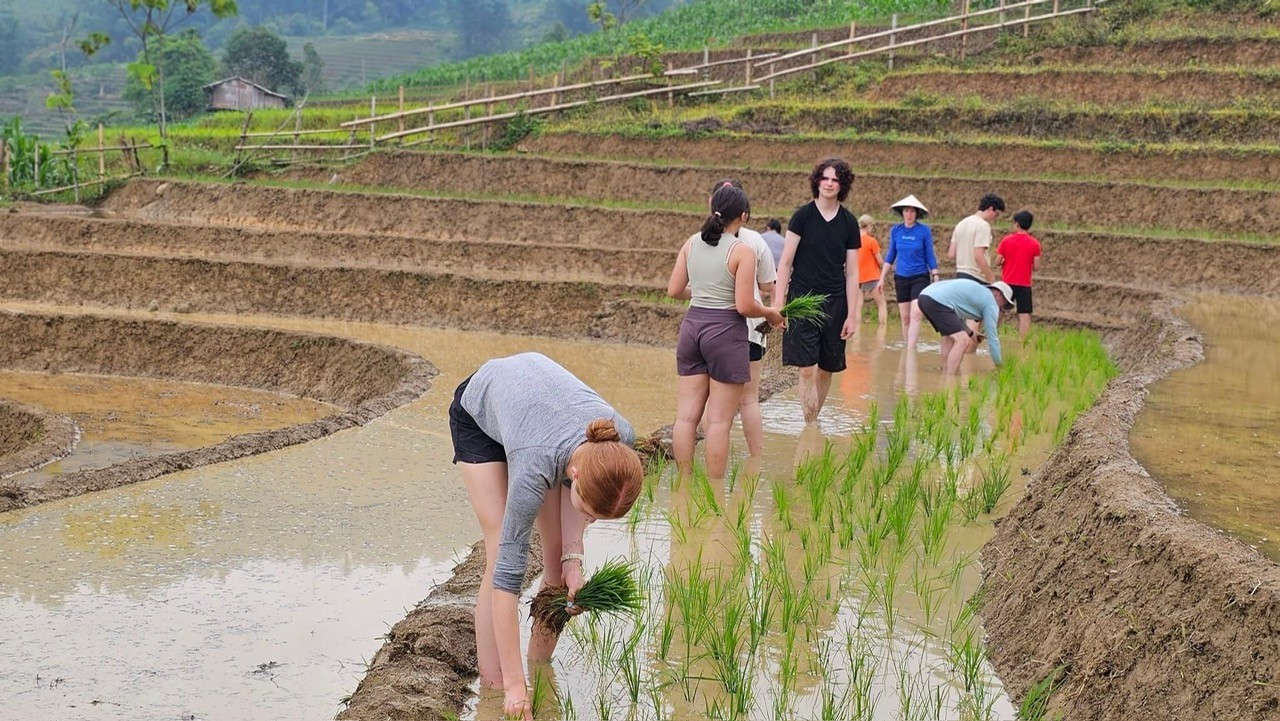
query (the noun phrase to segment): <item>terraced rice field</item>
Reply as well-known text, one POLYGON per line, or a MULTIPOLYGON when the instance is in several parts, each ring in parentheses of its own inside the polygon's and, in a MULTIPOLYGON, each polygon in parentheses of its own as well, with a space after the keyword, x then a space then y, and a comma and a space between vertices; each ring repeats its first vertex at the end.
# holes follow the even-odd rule
MULTIPOLYGON (((379 152, 348 166, 290 170, 232 183, 173 179, 134 180, 91 210, 24 205, 0 216, 0 298, 27 306, 121 313, 143 324, 151 313, 231 314, 281 326, 351 322, 504 334, 502 345, 588 338, 617 357, 671 347, 683 308, 659 299, 679 244, 701 221, 706 193, 721 176, 738 177, 751 195, 755 219, 784 215, 808 198, 805 174, 815 159, 833 153, 849 159, 859 174, 848 207, 875 216, 883 240, 890 203, 911 192, 929 206, 942 258, 951 225, 972 212, 982 192, 999 192, 1010 209, 1032 208, 1046 255, 1036 281, 1037 321, 1098 332, 1119 373, 1095 405, 1057 435, 1062 447, 1030 473, 1028 489, 981 550, 982 591, 973 598, 986 648, 971 658, 1008 697, 984 711, 948 701, 920 718, 1005 718, 1027 697, 1044 694, 1050 709, 1072 719, 1272 718, 1280 707, 1280 654, 1270 642, 1280 605, 1280 571, 1255 551, 1186 517, 1128 452, 1128 433, 1149 383, 1197 358, 1199 335, 1170 311, 1191 293, 1280 298, 1280 144, 1272 78, 1280 69, 1271 26, 1246 24, 1234 38, 1195 39, 1194 28, 1124 48, 1050 49, 993 57, 956 67, 909 62, 862 92, 843 87, 829 99, 793 95, 661 108, 607 110, 551 123, 507 155, 457 150, 379 152)), ((468 712, 473 659, 466 603, 475 583, 475 554, 408 619, 378 619, 392 627, 341 718, 447 718, 468 712)), ((682 709, 732 718, 773 716, 729 705, 658 700, 653 718, 682 709)), ((929 672, 960 680, 956 662, 942 660, 929 672)), ((820 691, 803 708, 815 718, 826 715, 820 691)), ((575 709, 575 715, 605 718, 612 706, 575 709)), ((936 355, 923 353, 919 373, 936 374, 936 355)), ((772 517, 766 501, 744 501, 761 518, 772 517)), ((673 488, 658 486, 652 498, 670 503, 673 488)), ((325 382, 348 370, 335 359, 325 382)), ((420 348, 427 361, 448 347, 420 348)), ((773 357, 769 374, 786 382, 773 357)))

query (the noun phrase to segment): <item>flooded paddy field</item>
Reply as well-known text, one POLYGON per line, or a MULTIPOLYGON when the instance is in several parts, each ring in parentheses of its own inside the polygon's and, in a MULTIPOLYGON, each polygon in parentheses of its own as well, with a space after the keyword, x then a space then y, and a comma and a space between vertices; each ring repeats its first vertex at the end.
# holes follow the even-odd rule
MULTIPOLYGON (((321 332, 389 345, 428 356, 442 372, 425 396, 371 423, 301 446, 0 515, 1 614, 13 630, 13 648, 0 669, 0 694, 34 720, 128 715, 132 718, 215 717, 233 710, 238 718, 326 717, 338 712, 390 625, 446 575, 479 532, 450 461, 445 411, 453 385, 489 357, 531 348, 549 353, 603 392, 644 432, 670 421, 674 408, 671 352, 655 348, 374 325, 252 317, 184 316, 189 320, 321 332)), ((926 351, 907 364, 894 326, 882 335, 870 325, 850 348, 851 371, 833 391, 822 429, 841 447, 848 447, 851 431, 865 426, 872 406, 888 409, 902 393, 926 394, 940 389, 937 355, 926 351)), ((688 492, 672 494, 667 480, 634 525, 601 523, 591 534, 592 560, 640 545, 653 560, 684 556, 700 545, 712 553, 719 543, 689 538, 676 543, 662 511, 688 501, 688 492)), ((765 403, 767 446, 762 478, 768 483, 791 476, 798 454, 821 452, 824 438, 804 433, 793 390, 765 403)), ((151 380, 113 378, 60 412, 94 414, 95 397, 105 406, 114 395, 164 394, 151 380)), ((216 403, 247 402, 237 389, 194 386, 190 397, 216 403)), ((769 519, 770 494, 762 489, 750 499, 750 515, 762 531, 777 524, 769 519)), ((178 437, 183 417, 153 413, 151 434, 178 437)), ((31 387, 75 385, 75 378, 10 373, 31 387)), ((977 582, 976 569, 970 567, 957 591, 962 602, 977 582)), ((919 654, 924 636, 903 630, 904 644, 919 654)), ((980 531, 961 543, 971 554, 985 539, 980 531)), ((562 684, 589 684, 562 671, 562 684)), ((999 688, 989 672, 983 683, 999 688)))
POLYGON ((1273 561, 1280 561, 1280 361, 1280 302, 1265 298, 1199 297, 1178 311, 1204 335, 1205 362, 1176 372, 1155 384, 1131 436, 1136 458, 1163 484, 1188 514, 1255 547, 1273 561))

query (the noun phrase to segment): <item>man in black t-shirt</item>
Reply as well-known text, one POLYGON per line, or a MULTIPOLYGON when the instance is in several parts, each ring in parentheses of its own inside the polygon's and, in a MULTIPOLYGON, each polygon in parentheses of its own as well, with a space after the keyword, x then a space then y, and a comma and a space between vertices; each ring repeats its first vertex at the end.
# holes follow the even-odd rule
POLYGON ((787 300, 810 292, 828 296, 824 308, 829 318, 822 324, 799 322, 788 324, 783 339, 783 363, 799 369, 799 392, 806 424, 816 422, 830 388, 832 374, 845 370, 845 340, 854 333, 859 319, 854 316, 852 304, 858 293, 858 252, 861 234, 855 215, 842 205, 850 191, 854 176, 849 164, 838 158, 828 158, 818 163, 809 177, 813 201, 797 209, 788 224, 773 301, 778 309, 787 300))

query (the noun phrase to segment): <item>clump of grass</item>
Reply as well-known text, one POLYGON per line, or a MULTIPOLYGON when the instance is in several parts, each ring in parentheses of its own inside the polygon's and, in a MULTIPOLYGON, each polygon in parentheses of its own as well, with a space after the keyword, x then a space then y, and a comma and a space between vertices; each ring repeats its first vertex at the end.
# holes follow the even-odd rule
MULTIPOLYGON (((635 577, 635 566, 633 562, 611 560, 600 567, 576 594, 573 604, 588 612, 603 614, 636 614, 643 610, 644 598, 635 577)), ((570 604, 565 588, 548 587, 542 590, 532 602, 532 615, 555 633, 562 632, 571 617, 568 611, 570 604)))

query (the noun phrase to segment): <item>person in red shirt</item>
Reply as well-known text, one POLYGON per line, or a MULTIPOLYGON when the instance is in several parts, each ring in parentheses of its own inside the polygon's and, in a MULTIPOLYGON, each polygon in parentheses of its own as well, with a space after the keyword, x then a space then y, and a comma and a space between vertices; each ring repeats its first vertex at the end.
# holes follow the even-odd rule
POLYGON ((996 251, 996 266, 1002 266, 1002 280, 1011 286, 1018 316, 1018 325, 1020 334, 1025 337, 1031 326, 1032 303, 1032 272, 1039 269, 1041 254, 1041 243, 1029 233, 1034 219, 1032 213, 1026 210, 1022 210, 1014 214, 1012 220, 1017 230, 1001 240, 996 251))

